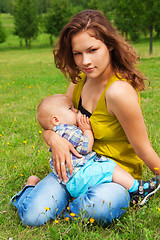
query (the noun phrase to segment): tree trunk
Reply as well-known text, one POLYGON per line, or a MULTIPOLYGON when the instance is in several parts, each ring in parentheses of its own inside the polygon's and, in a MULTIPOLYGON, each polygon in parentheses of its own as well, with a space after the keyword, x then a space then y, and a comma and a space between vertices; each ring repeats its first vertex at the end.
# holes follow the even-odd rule
POLYGON ((26 48, 28 48, 28 39, 26 37, 25 42, 26 48))
POLYGON ((149 54, 150 56, 153 52, 153 25, 151 25, 150 28, 150 41, 149 54))
POLYGON ((50 36, 50 45, 52 46, 53 45, 53 41, 52 34, 50 36))

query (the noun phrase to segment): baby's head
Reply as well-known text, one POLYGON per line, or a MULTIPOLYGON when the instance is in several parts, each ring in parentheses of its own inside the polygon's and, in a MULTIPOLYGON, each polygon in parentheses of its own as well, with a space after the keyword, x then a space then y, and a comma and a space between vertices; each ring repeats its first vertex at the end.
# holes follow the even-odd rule
POLYGON ((48 130, 51 129, 55 126, 61 124, 77 125, 77 116, 78 110, 74 108, 73 104, 70 98, 65 95, 61 94, 57 94, 50 96, 42 100, 38 107, 37 112, 37 119, 39 123, 44 130, 48 130))

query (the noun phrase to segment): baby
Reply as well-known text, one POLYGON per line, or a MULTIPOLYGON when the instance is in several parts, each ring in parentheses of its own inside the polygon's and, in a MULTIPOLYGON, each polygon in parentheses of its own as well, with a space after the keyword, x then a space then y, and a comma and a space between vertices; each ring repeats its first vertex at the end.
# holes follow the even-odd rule
POLYGON ((89 187, 98 184, 109 182, 114 182, 119 184, 126 188, 134 200, 141 205, 144 205, 154 193, 160 189, 160 181, 157 176, 154 178, 147 181, 139 180, 141 181, 136 180, 111 159, 104 156, 100 156, 95 153, 92 149, 94 142, 94 138, 90 123, 89 118, 81 114, 78 110, 74 108, 73 104, 70 98, 65 95, 61 94, 57 94, 46 98, 39 104, 37 112, 37 120, 44 130, 52 130, 69 141, 82 156, 81 158, 77 158, 76 156, 71 153, 71 157, 73 168, 73 172, 70 176, 69 170, 66 165, 68 180, 66 184, 64 181, 61 182, 57 174, 54 169, 53 160, 51 156, 50 164, 51 168, 55 175, 58 181, 66 185, 66 187, 71 196, 76 198, 82 194, 86 193, 89 187))

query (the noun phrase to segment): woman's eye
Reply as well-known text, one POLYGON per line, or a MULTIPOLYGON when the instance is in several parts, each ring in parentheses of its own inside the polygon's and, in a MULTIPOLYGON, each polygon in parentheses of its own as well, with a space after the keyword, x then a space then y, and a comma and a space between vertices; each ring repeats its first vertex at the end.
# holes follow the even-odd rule
POLYGON ((80 55, 82 53, 76 52, 72 54, 75 56, 80 55))
POLYGON ((91 53, 96 51, 98 49, 91 49, 90 51, 91 53))

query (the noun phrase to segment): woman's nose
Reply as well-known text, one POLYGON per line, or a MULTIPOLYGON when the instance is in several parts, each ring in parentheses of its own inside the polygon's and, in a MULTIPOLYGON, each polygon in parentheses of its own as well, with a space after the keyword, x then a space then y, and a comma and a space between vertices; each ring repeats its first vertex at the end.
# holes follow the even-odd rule
POLYGON ((83 65, 88 66, 91 62, 89 55, 90 54, 85 53, 84 55, 83 53, 83 63, 82 61, 83 65))

